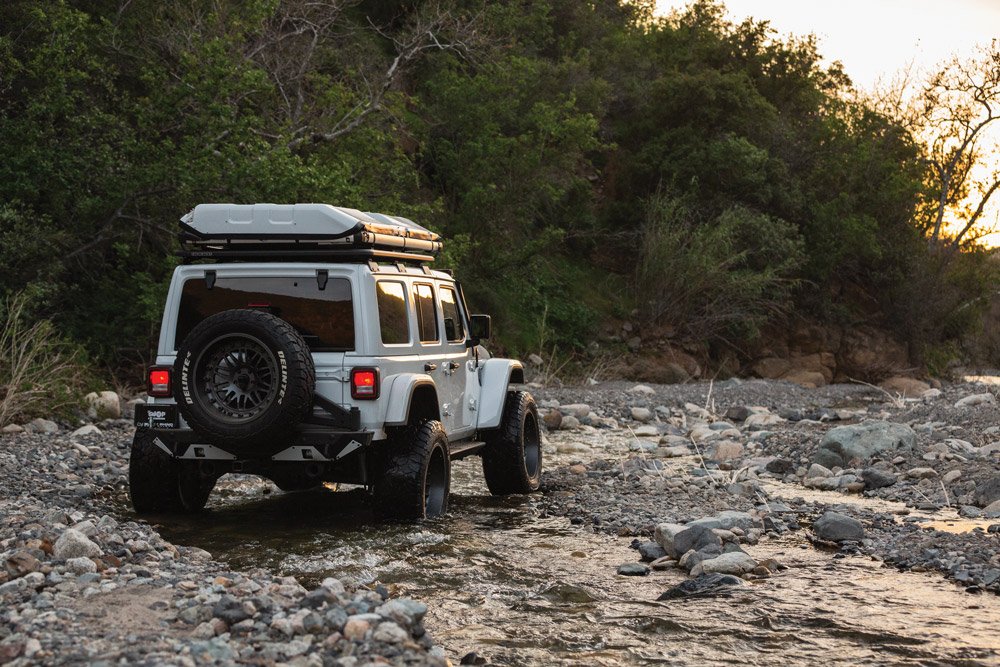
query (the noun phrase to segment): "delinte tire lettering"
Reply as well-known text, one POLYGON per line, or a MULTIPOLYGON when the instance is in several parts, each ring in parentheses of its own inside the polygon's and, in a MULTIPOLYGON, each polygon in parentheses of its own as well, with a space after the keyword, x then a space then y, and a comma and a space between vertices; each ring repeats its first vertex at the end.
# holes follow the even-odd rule
POLYGON ((281 382, 277 399, 278 404, 283 403, 287 387, 288 377, 288 372, 286 359, 283 351, 278 350, 277 354, 281 370, 281 382))
POLYGON ((182 394, 187 404, 192 404, 193 402, 189 387, 189 375, 191 359, 191 353, 189 352, 185 357, 182 367, 181 380, 182 394))

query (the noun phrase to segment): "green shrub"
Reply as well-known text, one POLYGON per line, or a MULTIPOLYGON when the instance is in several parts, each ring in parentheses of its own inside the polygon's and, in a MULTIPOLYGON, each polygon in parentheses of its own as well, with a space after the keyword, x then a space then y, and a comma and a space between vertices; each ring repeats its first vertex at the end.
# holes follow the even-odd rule
POLYGON ((790 277, 804 262, 803 242, 794 225, 740 206, 730 207, 713 219, 704 219, 685 199, 656 194, 648 203, 643 235, 642 253, 637 273, 637 299, 646 318, 652 322, 671 324, 683 337, 705 340, 754 337, 764 323, 785 311, 790 292, 795 283, 790 277))
POLYGON ((6 299, 0 306, 0 426, 40 416, 66 415, 79 406, 87 384, 87 369, 81 350, 62 339, 48 320, 34 320, 29 311, 27 298, 22 292, 6 299))

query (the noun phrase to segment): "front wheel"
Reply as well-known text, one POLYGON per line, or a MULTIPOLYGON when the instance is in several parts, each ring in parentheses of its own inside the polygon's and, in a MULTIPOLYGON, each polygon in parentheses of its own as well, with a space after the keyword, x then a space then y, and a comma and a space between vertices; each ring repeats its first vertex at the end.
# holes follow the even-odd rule
POLYGON ((542 452, 537 409, 534 399, 530 393, 522 391, 508 393, 500 426, 487 436, 482 455, 483 470, 489 490, 494 495, 524 494, 537 491, 540 485, 542 464, 542 452))
POLYGON ((178 461, 159 448, 154 441, 154 435, 139 429, 134 436, 129 462, 129 495, 136 512, 140 514, 186 512, 195 512, 203 509, 214 487, 216 478, 203 476, 194 462, 178 461))
POLYGON ((439 516, 447 512, 450 487, 450 460, 447 437, 440 421, 428 421, 419 425, 407 428, 388 442, 389 451, 385 467, 375 484, 374 495, 376 509, 383 518, 399 520, 417 520, 439 516))

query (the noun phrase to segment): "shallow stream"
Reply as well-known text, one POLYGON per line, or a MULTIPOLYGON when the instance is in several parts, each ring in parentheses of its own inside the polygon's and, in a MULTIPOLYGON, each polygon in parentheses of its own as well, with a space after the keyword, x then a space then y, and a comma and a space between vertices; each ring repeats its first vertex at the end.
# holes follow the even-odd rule
POLYGON ((264 494, 265 482, 241 482, 224 485, 208 512, 195 518, 161 520, 161 532, 172 542, 202 547, 234 568, 262 567, 312 583, 330 575, 386 585, 394 594, 410 596, 428 603, 427 628, 455 664, 470 651, 503 665, 764 664, 1000 664, 1000 596, 969 595, 937 574, 900 573, 863 557, 838 558, 812 547, 800 536, 747 549, 758 559, 774 557, 790 568, 771 578, 752 583, 731 597, 655 602, 658 595, 684 578, 680 571, 656 572, 647 577, 621 577, 614 572, 619 564, 637 560, 629 539, 596 534, 565 519, 541 517, 535 498, 493 499, 486 493, 477 458, 455 463, 451 512, 446 518, 416 526, 375 524, 359 492, 323 490, 291 494, 264 494))

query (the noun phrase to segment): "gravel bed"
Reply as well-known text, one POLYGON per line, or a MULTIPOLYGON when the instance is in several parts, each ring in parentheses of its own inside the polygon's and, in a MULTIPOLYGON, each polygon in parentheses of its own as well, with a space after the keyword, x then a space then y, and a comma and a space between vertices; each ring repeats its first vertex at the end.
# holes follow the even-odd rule
POLYGON ((55 433, 17 433, 0 437, 0 657, 0 664, 219 664, 364 665, 368 664, 443 665, 447 662, 422 625, 426 605, 409 599, 389 599, 385 589, 357 588, 331 577, 309 591, 291 577, 276 577, 265 571, 231 572, 204 550, 169 544, 147 523, 131 520, 123 508, 131 427, 124 421, 105 421, 90 435, 70 436, 64 428, 55 433))

